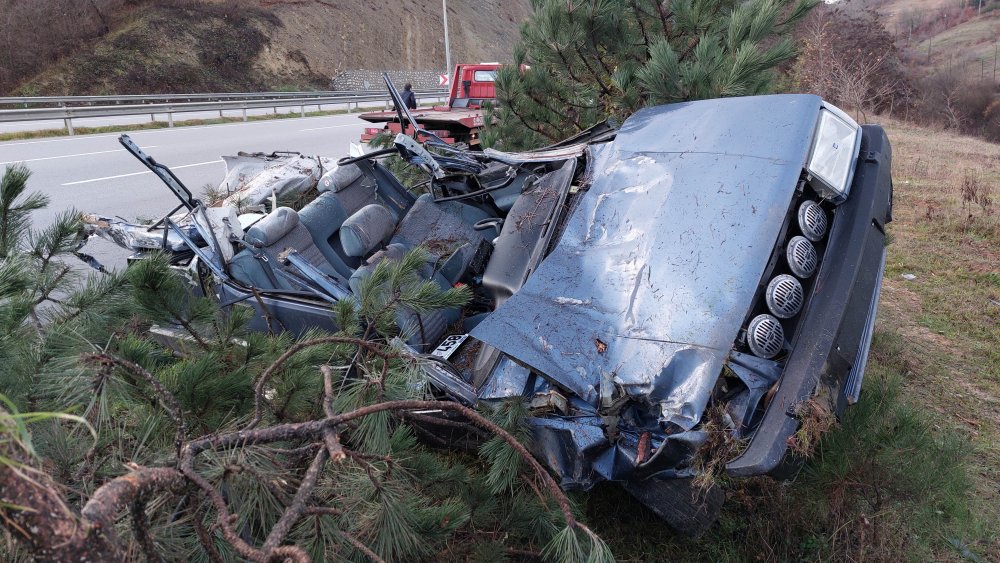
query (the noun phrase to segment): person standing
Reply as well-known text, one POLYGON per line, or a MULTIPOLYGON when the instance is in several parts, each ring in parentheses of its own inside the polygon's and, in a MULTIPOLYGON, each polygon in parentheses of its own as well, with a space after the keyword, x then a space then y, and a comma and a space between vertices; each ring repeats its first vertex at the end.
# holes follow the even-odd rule
POLYGON ((401 93, 401 97, 404 104, 408 109, 415 110, 417 107, 417 103, 415 95, 412 91, 412 86, 410 83, 406 83, 403 88, 403 92, 401 93))

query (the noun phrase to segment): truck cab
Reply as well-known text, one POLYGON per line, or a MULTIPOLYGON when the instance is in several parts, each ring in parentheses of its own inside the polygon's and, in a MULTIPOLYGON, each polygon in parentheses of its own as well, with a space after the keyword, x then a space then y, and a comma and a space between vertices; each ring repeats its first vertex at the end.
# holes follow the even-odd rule
POLYGON ((478 64, 464 64, 457 65, 452 77, 449 99, 449 108, 473 108, 480 107, 486 102, 495 99, 495 83, 497 71, 500 67, 500 63, 482 63, 478 64))

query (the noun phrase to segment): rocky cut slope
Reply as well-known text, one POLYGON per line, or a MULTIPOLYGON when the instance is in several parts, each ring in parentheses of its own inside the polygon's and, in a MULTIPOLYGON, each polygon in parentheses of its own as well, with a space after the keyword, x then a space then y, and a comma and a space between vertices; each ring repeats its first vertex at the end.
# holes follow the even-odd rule
MULTIPOLYGON (((400 0, 390 3, 331 0, 135 0, 109 3, 102 12, 100 29, 76 43, 64 47, 60 58, 49 53, 43 59, 21 64, 0 88, 27 95, 64 95, 265 90, 326 88, 337 73, 355 69, 444 70, 445 62, 441 5, 435 0, 400 0)), ((530 11, 530 0, 451 0, 448 4, 452 62, 508 59, 521 22, 530 11)), ((37 38, 17 37, 18 44, 49 41, 41 27, 34 31, 27 25, 22 35, 34 33, 37 38)), ((16 6, 26 15, 43 5, 32 0, 1 0, 16 6)), ((48 13, 49 18, 74 17, 70 11, 48 13)))

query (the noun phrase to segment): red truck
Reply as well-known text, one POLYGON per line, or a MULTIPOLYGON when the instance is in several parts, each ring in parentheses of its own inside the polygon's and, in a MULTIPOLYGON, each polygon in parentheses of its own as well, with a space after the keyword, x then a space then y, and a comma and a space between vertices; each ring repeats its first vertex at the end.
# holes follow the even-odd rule
MULTIPOLYGON (((483 124, 483 103, 495 99, 495 85, 496 71, 501 67, 500 63, 457 64, 451 82, 449 97, 447 106, 434 106, 430 108, 419 108, 411 113, 422 128, 433 133, 448 143, 464 143, 470 147, 476 147, 479 143, 479 131, 483 124)), ((360 114, 361 119, 382 126, 366 128, 361 138, 362 142, 370 142, 375 136, 388 131, 394 135, 402 131, 396 111, 378 111, 360 114)), ((407 134, 412 134, 412 127, 408 127, 407 134)))

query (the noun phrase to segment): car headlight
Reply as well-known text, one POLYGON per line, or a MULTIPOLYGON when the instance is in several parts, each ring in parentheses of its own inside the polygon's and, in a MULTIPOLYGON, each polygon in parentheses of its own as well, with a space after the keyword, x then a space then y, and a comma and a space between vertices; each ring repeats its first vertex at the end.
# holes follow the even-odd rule
POLYGON ((836 203, 840 203, 847 199, 854 172, 856 158, 860 148, 861 136, 860 128, 855 121, 834 106, 825 105, 820 111, 820 115, 807 165, 807 170, 811 176, 813 188, 822 196, 836 203))

